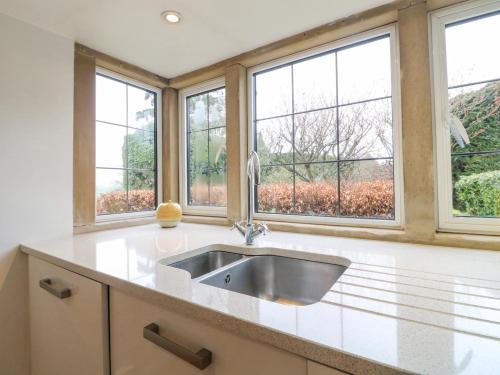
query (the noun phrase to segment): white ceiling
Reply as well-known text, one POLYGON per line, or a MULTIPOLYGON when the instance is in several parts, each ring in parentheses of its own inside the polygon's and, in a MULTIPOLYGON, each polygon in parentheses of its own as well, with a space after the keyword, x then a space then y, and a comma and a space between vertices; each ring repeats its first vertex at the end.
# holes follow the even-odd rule
POLYGON ((204 66, 297 33, 388 2, 393 0, 112 0, 0 0, 0 12, 72 39, 90 47, 169 78, 204 66), (182 23, 170 26, 159 17, 163 10, 177 10, 183 15, 182 23))

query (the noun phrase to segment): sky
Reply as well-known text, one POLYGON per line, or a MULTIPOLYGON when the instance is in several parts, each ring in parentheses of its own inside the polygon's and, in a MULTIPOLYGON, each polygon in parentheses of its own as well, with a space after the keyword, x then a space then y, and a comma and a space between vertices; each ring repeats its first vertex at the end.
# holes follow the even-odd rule
POLYGON ((448 86, 453 86, 493 79, 500 79, 500 14, 484 18, 474 21, 447 27, 446 32, 448 82, 448 86))
MULTIPOLYGON (((288 66, 258 74, 256 78, 256 106, 257 110, 256 118, 261 119, 275 116, 291 114, 293 101, 295 112, 336 105, 336 91, 335 54, 332 53, 298 63, 293 65, 293 99, 292 95, 292 67, 288 66)), ((382 97, 391 95, 391 67, 390 44, 389 37, 379 40, 339 51, 337 55, 338 76, 339 104, 344 104, 382 97)))

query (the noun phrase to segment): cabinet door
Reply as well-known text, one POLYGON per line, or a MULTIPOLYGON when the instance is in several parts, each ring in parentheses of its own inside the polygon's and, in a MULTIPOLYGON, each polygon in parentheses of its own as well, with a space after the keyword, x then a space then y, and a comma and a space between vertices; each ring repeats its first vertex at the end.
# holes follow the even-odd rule
POLYGON ((164 374, 187 375, 267 375, 306 375, 306 360, 300 357, 273 347, 231 334, 227 332, 179 315, 146 302, 129 296, 110 287, 110 326, 111 348, 111 370, 113 375, 127 375, 131 374, 150 375, 164 374), (196 353, 205 348, 212 353, 212 363, 202 370, 144 337, 143 329, 152 323, 157 324, 158 335, 186 349, 191 353, 196 353))
POLYGON ((86 375, 90 374, 101 375, 109 375, 109 342, 107 292, 107 286, 34 257, 30 255, 29 262, 30 333, 31 337, 31 361, 32 375, 86 375))
POLYGON ((307 375, 347 375, 347 373, 341 371, 330 367, 325 366, 321 364, 311 361, 307 360, 307 375))

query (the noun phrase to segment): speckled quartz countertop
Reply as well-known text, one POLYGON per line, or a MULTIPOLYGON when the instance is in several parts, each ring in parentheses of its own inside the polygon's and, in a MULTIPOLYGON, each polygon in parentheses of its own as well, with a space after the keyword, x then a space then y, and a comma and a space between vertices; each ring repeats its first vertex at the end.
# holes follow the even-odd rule
POLYGON ((198 316, 207 322, 351 373, 496 374, 500 374, 500 252, 461 249, 277 232, 258 239, 254 247, 244 247, 241 235, 224 227, 183 223, 173 229, 165 229, 152 225, 84 234, 24 245, 23 251, 102 282, 155 300, 193 317, 198 316), (216 244, 241 247, 227 249, 250 254, 271 253, 315 260, 334 260, 342 256, 353 262, 319 303, 299 307, 283 305, 193 282, 187 272, 162 265, 158 261, 167 258, 174 260, 185 258, 200 248, 216 244))

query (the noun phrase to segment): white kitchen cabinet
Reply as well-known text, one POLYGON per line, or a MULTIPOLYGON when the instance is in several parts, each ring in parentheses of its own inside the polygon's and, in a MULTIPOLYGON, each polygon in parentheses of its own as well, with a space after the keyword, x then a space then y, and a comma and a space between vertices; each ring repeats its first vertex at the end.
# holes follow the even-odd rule
POLYGON ((307 375, 307 361, 303 358, 267 345, 249 340, 174 313, 110 288, 110 327, 111 349, 111 372, 115 375, 127 375, 131 374, 152 375, 162 374, 191 375, 207 374, 216 375, 267 375, 307 375), (212 353, 212 363, 202 370, 158 345, 166 342, 175 347, 179 346, 185 349, 185 353, 195 353, 204 348, 212 353), (148 332, 150 338, 156 339, 157 343, 152 342, 144 337, 144 328, 154 323, 158 328, 158 334, 148 332))
POLYGON ((107 286, 95 281, 34 257, 29 256, 29 293, 30 315, 31 355, 32 375, 109 375, 109 343, 107 286))
POLYGON ((155 375, 160 374, 195 375, 345 375, 341 371, 309 361, 304 358, 268 345, 250 340, 175 313, 107 286, 34 257, 29 256, 29 283, 32 375, 109 375, 155 375), (211 362, 202 370, 203 359, 211 362))
POLYGON ((330 367, 325 366, 321 364, 311 361, 307 360, 307 375, 347 375, 347 373, 341 371, 330 367))

